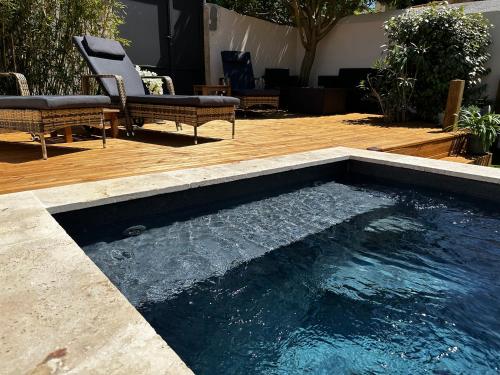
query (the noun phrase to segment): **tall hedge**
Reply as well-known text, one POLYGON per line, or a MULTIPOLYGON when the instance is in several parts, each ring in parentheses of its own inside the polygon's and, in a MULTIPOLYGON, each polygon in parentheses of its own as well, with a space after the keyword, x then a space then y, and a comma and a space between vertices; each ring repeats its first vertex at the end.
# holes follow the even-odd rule
POLYGON ((72 39, 74 35, 90 34, 98 36, 118 37, 118 26, 123 22, 124 10, 123 4, 117 0, 1 0, 0 7, 0 71, 14 71, 22 73, 26 76, 33 94, 71 94, 79 91, 79 78, 86 70, 85 64, 73 45, 72 39))
POLYGON ((409 51, 407 64, 410 70, 418 68, 412 100, 412 104, 420 118, 433 121, 437 120, 437 115, 445 109, 449 81, 453 79, 462 79, 466 81, 465 102, 477 101, 483 84, 482 79, 490 72, 486 65, 490 57, 489 49, 491 42, 490 30, 492 26, 482 14, 466 14, 463 8, 454 8, 446 6, 436 6, 419 11, 411 10, 397 17, 392 18, 386 22, 385 28, 388 39, 387 53, 404 48, 409 51))

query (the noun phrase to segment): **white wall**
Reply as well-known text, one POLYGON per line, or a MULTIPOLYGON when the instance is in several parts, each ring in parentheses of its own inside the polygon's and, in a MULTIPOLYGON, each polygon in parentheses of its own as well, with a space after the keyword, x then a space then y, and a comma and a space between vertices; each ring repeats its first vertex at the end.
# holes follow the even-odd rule
MULTIPOLYGON (((310 85, 317 85, 317 75, 338 75, 338 69, 343 67, 358 68, 372 67, 374 61, 381 56, 381 46, 387 42, 384 34, 383 25, 386 20, 404 12, 400 10, 381 13, 347 17, 341 20, 335 27, 319 44, 316 59, 311 74, 310 85)), ((491 52, 492 56, 487 65, 493 70, 485 80, 488 96, 493 100, 496 96, 497 87, 500 79, 500 0, 488 0, 452 5, 456 7, 464 6, 467 13, 482 12, 495 27, 491 30, 493 42, 491 52)))
MULTIPOLYGON (((206 4, 205 9, 206 60, 207 82, 215 84, 223 76, 220 52, 224 50, 243 50, 251 52, 255 77, 263 76, 265 68, 289 68, 292 74, 298 74, 303 55, 303 51, 296 28, 278 25, 251 17, 245 16, 212 4, 206 4), (208 14, 211 7, 216 7, 218 14, 217 31, 208 31, 208 14)), ((400 10, 381 13, 347 17, 341 20, 335 27, 319 44, 315 62, 311 72, 310 85, 317 86, 317 75, 337 75, 339 68, 362 68, 371 67, 376 59, 381 56, 381 46, 386 43, 383 27, 385 20, 404 12, 400 10)), ((468 13, 481 12, 495 25, 492 31, 493 45, 491 51, 492 57, 488 64, 493 70, 484 82, 488 84, 487 95, 494 100, 500 77, 500 0, 486 0, 476 2, 457 4, 452 6, 464 6, 468 13)))
POLYGON ((380 13, 357 16, 351 16, 341 19, 330 33, 323 39, 319 43, 316 56, 315 63, 312 69, 310 81, 310 85, 317 85, 317 79, 318 75, 337 75, 340 68, 367 68, 371 67, 376 59, 380 57, 382 51, 381 46, 386 43, 386 39, 384 35, 383 24, 389 17, 399 14, 401 11, 392 11, 390 12, 380 13))
POLYGON ((487 94, 490 99, 495 99, 498 85, 500 80, 500 11, 493 12, 483 13, 492 23, 495 27, 492 31, 492 35, 493 43, 491 51, 492 56, 489 61, 488 65, 492 70, 488 76, 485 81, 487 84, 487 94))
POLYGON ((297 74, 297 45, 296 30, 292 27, 279 25, 240 14, 212 4, 206 4, 205 9, 205 35, 208 36, 205 41, 205 50, 207 66, 207 83, 216 84, 223 75, 221 56, 220 52, 224 50, 250 51, 255 78, 263 76, 266 68, 287 68, 291 70, 291 74, 297 74), (208 17, 211 7, 215 7, 217 11, 217 30, 211 31, 208 27, 208 17))

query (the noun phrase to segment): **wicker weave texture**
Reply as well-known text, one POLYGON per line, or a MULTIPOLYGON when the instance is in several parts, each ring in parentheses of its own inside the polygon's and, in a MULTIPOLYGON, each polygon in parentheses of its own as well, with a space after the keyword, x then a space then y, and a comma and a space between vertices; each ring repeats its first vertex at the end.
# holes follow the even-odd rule
POLYGON ((197 127, 205 123, 216 120, 226 120, 224 121, 234 122, 235 116, 234 106, 222 107, 187 107, 159 105, 136 103, 128 103, 127 108, 131 118, 144 118, 146 122, 153 121, 157 119, 168 120, 197 127))
POLYGON ((256 106, 263 105, 270 106, 275 108, 279 108, 279 96, 242 96, 237 98, 241 99, 240 100, 240 108, 245 109, 256 106))
POLYGON ((15 79, 18 92, 19 96, 29 96, 30 94, 29 86, 25 77, 23 74, 12 72, 0 72, 0 78, 5 78, 12 77, 15 79))
POLYGON ((102 115, 102 108, 82 108, 80 109, 37 110, 21 109, 14 109, 0 110, 0 128, 3 128, 33 133, 49 133, 58 129, 67 127, 84 125, 95 127, 101 127, 102 115))

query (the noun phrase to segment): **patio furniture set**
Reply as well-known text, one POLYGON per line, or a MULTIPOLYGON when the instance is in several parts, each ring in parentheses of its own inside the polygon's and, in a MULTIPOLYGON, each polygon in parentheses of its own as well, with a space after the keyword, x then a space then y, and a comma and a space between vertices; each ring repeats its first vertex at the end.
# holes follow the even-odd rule
MULTIPOLYGON (((225 56, 229 56, 231 61, 224 66, 229 68, 227 75, 233 84, 231 92, 237 97, 216 95, 202 95, 198 96, 176 95, 173 83, 170 77, 165 76, 145 77, 140 76, 120 43, 115 40, 88 36, 74 37, 74 42, 93 74, 82 76, 82 95, 67 95, 63 96, 43 95, 31 96, 27 82, 24 76, 18 73, 0 73, 0 77, 15 77, 19 96, 0 96, 0 128, 4 128, 31 133, 34 138, 39 138, 42 148, 43 159, 47 159, 47 151, 44 135, 62 129, 69 129, 74 126, 83 126, 96 127, 102 130, 103 147, 107 146, 104 123, 106 118, 112 121, 112 134, 116 135, 116 113, 118 108, 120 118, 125 126, 128 135, 133 135, 135 123, 139 125, 145 122, 160 119, 175 122, 177 130, 184 124, 194 127, 194 144, 198 142, 198 127, 212 120, 224 120, 232 123, 232 138, 235 134, 235 110, 239 105, 243 110, 255 105, 267 104, 278 108, 279 91, 256 90, 249 54, 238 52, 222 53, 224 62, 225 56), (157 78, 162 79, 168 91, 167 95, 147 95, 142 79, 157 78), (89 95, 90 80, 96 80, 106 95, 89 95), (238 78, 238 71, 243 71, 242 78, 238 78)), ((209 93, 202 87, 198 87, 202 94, 209 93)), ((227 89, 226 95, 232 93, 227 89)))

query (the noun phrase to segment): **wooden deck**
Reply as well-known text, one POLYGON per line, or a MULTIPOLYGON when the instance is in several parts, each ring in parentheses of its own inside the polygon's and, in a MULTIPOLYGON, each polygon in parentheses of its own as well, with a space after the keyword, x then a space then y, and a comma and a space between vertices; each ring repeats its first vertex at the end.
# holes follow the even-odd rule
MULTIPOLYGON (((49 160, 41 160, 40 144, 30 141, 29 135, 21 133, 10 133, 0 134, 0 194, 119 177, 218 164, 338 146, 344 146, 364 149, 374 147, 387 151, 402 149, 407 145, 413 145, 430 141, 439 143, 450 139, 450 133, 445 133, 422 124, 413 124, 409 126, 388 126, 382 123, 378 116, 355 114, 337 116, 238 120, 236 126, 236 140, 231 140, 231 127, 229 123, 215 122, 207 124, 199 129, 200 144, 192 145, 192 127, 184 126, 184 131, 176 132, 172 122, 165 125, 150 125, 133 138, 108 139, 108 148, 103 149, 100 138, 82 140, 71 143, 56 143, 48 145, 49 160)), ((413 154, 407 147, 403 153, 413 154)), ((419 156, 417 146, 413 155, 419 156)))

